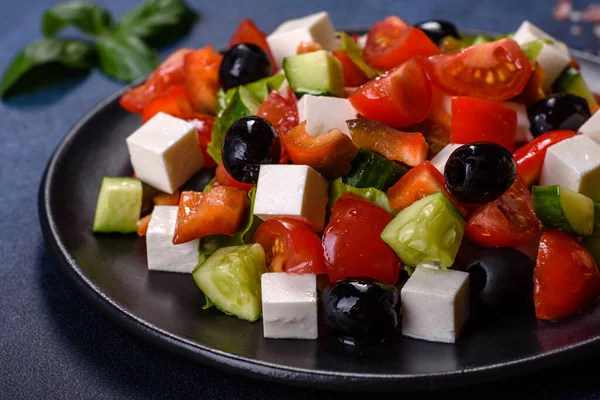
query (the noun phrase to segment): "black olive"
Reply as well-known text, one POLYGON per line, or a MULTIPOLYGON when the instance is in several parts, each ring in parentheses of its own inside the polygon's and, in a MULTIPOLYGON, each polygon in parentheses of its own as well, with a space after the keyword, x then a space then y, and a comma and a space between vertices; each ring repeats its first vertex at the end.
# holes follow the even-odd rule
POLYGON ((533 303, 533 290, 534 262, 523 253, 513 248, 493 248, 484 251, 474 257, 469 263, 466 269, 470 274, 470 287, 474 299, 478 300, 479 304, 487 308, 499 311, 505 311, 517 309, 530 309, 533 303))
POLYGON ((221 86, 226 90, 237 86, 256 81, 269 76, 272 74, 272 66, 268 54, 261 48, 253 44, 241 43, 232 47, 225 52, 219 70, 219 78, 221 86))
POLYGON ((458 200, 469 203, 483 204, 494 200, 506 192, 513 183, 516 177, 516 165, 511 153, 504 147, 492 142, 479 142, 459 147, 450 156, 446 164, 444 172, 447 188, 458 200))
POLYGON ((415 26, 423 31, 434 43, 438 45, 443 38, 447 36, 451 36, 457 39, 462 39, 459 35, 455 25, 449 21, 443 20, 427 20, 429 21, 424 21, 417 24, 415 26))
POLYGON ((273 126, 266 120, 260 117, 254 116, 250 116, 238 120, 230 127, 225 136, 222 151, 222 159, 224 166, 227 171, 235 180, 245 183, 256 183, 258 179, 258 175, 260 164, 278 164, 280 156, 280 146, 277 134, 273 126))
POLYGON ((374 279, 358 278, 350 278, 335 282, 327 287, 321 295, 323 320, 327 327, 344 342, 358 344, 378 344, 391 336, 398 323, 399 305, 399 292, 395 286, 374 279))
POLYGON ((546 132, 557 130, 570 130, 577 131, 591 116, 588 103, 584 98, 572 94, 564 93, 558 93, 549 96, 536 102, 528 108, 528 116, 531 123, 531 131, 534 136, 538 136, 546 132))

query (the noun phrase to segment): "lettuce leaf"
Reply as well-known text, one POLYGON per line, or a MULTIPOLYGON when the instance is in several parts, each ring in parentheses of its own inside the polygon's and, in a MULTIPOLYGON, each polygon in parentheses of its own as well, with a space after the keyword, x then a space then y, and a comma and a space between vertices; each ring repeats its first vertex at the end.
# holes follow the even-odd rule
POLYGON ((346 192, 351 192, 355 194, 371 201, 378 205, 393 215, 397 215, 397 212, 391 208, 386 194, 378 189, 372 188, 357 188, 343 183, 342 178, 337 178, 331 183, 329 191, 329 199, 328 208, 331 209, 339 197, 346 192))
POLYGON ((546 39, 539 39, 529 42, 525 43, 520 46, 527 59, 533 63, 536 61, 543 48, 544 44, 552 44, 553 41, 546 39))
POLYGON ((345 51, 347 55, 357 67, 365 73, 369 79, 371 79, 381 74, 381 72, 371 67, 365 62, 361 56, 361 48, 349 35, 344 32, 339 32, 338 34, 341 40, 340 49, 341 51, 345 51))

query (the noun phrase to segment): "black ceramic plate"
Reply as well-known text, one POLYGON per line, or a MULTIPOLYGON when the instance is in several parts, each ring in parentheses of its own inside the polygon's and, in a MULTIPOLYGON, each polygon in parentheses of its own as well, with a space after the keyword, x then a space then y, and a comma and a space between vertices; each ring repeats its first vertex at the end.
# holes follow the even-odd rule
MULTIPOLYGON (((325 336, 316 341, 263 340, 262 322, 251 324, 223 314, 214 309, 203 311, 204 298, 189 275, 148 271, 146 267, 145 241, 134 235, 93 235, 91 230, 99 185, 103 176, 126 176, 132 172, 124 139, 140 125, 140 118, 120 108, 117 99, 129 88, 124 88, 90 111, 64 138, 50 161, 40 189, 39 206, 41 223, 47 244, 62 270, 100 311, 139 336, 159 346, 198 361, 245 375, 287 383, 346 390, 357 389, 380 390, 420 390, 463 385, 501 378, 555 365, 587 353, 600 342, 600 307, 561 323, 539 323, 532 317, 497 318, 466 332, 455 345, 432 343, 404 338, 399 333, 391 344, 363 353, 349 351, 325 336)), ((574 51, 589 82, 600 82, 600 59, 574 51)))

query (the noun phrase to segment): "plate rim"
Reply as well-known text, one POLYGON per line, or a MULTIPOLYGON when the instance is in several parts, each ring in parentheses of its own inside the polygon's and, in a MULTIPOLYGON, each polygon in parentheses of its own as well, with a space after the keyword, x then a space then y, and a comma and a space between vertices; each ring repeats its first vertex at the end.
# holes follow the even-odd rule
MULTIPOLYGON (((600 347, 600 335, 577 343, 518 360, 448 371, 414 374, 384 374, 352 373, 306 369, 259 361, 214 349, 176 336, 139 317, 123 308, 86 277, 74 257, 69 253, 61 239, 50 208, 50 195, 55 173, 68 148, 83 126, 99 112, 114 102, 130 88, 138 85, 147 78, 142 78, 123 87, 97 104, 72 126, 53 151, 44 171, 38 190, 38 214, 45 243, 59 269, 74 284, 77 289, 99 312, 141 339, 179 355, 215 368, 257 379, 314 388, 348 391, 359 389, 374 391, 404 391, 444 389, 495 381, 549 368, 564 362, 573 361, 585 354, 593 347, 600 347)), ((600 57, 586 52, 569 49, 574 57, 592 62, 600 67, 600 57)), ((495 33, 481 30, 459 29, 462 33, 471 34, 481 33, 491 35, 495 33)), ((339 28, 351 32, 366 32, 365 27, 350 27, 339 28)))

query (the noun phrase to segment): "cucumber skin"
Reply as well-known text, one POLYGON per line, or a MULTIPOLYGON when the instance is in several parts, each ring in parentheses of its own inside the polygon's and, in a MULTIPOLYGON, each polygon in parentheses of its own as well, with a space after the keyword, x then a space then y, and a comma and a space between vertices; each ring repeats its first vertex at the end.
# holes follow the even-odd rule
POLYGON ((568 67, 561 73, 554 84, 553 89, 556 92, 561 92, 573 94, 582 97, 586 99, 590 108, 598 105, 591 91, 585 82, 580 72, 572 67, 568 67))
POLYGON ((358 154, 351 163, 351 171, 343 178, 343 182, 348 185, 358 188, 367 188, 371 187, 385 192, 390 187, 398 181, 402 176, 408 172, 408 169, 398 164, 368 150, 361 148, 358 154))
MULTIPOLYGON (((343 97, 344 86, 343 73, 341 62, 332 55, 323 50, 315 52, 287 57, 283 60, 283 67, 287 81, 290 87, 299 98, 306 94, 318 96, 343 97), (310 68, 305 68, 304 64, 307 63, 312 66, 319 60, 318 57, 323 57, 324 65, 320 66, 326 69, 327 75, 327 84, 322 86, 320 81, 315 85, 312 84, 304 85, 298 82, 298 76, 303 75, 310 74, 310 68)), ((318 71, 323 74, 326 71, 318 71)))
MULTIPOLYGON (((588 236, 593 233, 586 227, 581 226, 577 221, 570 221, 566 211, 562 191, 566 190, 557 185, 552 186, 532 186, 532 205, 537 216, 545 227, 557 228, 574 235, 581 236, 588 236)), ((578 202, 577 207, 583 209, 584 205, 578 202)), ((577 195, 586 197, 577 193, 577 195)))

